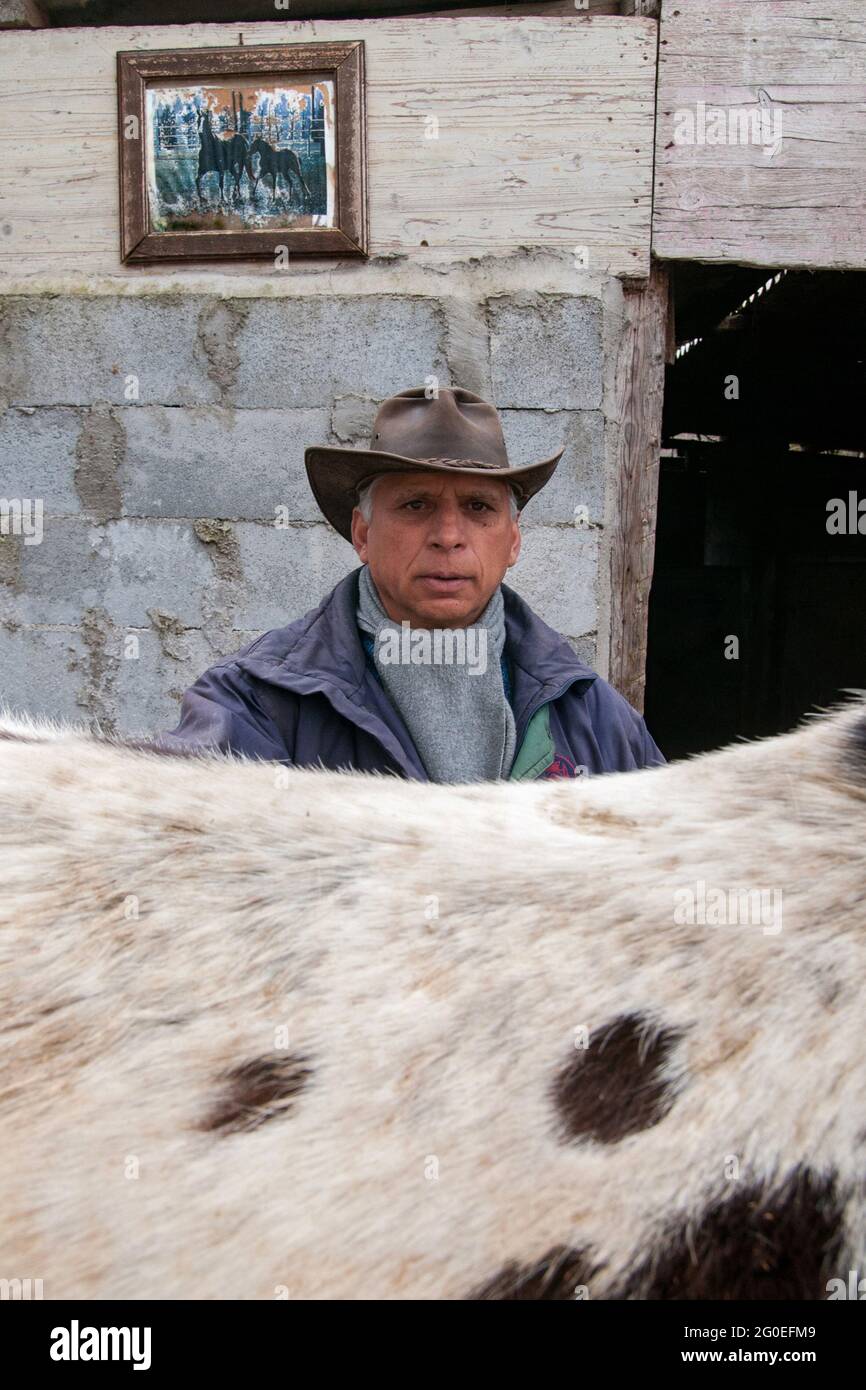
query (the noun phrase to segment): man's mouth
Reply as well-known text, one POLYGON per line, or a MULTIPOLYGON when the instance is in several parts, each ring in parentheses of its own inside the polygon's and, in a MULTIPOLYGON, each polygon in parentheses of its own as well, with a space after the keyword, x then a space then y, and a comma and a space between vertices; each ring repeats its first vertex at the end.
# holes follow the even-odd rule
POLYGON ((445 593, 457 591, 462 586, 470 582, 470 577, 443 573, 433 573, 419 576, 420 581, 429 588, 438 593, 445 593))

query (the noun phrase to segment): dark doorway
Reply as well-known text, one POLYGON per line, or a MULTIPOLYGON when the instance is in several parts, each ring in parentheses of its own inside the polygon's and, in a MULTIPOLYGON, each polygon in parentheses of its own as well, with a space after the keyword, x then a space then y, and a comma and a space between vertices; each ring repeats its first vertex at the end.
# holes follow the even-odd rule
POLYGON ((843 700, 845 690, 866 685, 866 274, 682 265, 672 274, 677 357, 667 368, 654 573, 649 608, 646 716, 652 734, 669 759, 720 746, 737 738, 775 734, 795 726, 805 713, 843 700))

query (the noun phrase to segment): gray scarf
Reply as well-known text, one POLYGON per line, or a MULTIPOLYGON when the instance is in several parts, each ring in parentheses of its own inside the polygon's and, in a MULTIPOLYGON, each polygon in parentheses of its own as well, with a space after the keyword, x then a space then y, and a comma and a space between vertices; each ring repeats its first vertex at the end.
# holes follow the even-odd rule
POLYGON ((360 627, 374 636, 374 665, 387 693, 402 716, 431 781, 457 783, 496 780, 507 777, 513 761, 516 739, 515 720, 504 690, 500 660, 505 644, 504 600, 499 585, 482 614, 471 627, 454 629, 413 628, 390 619, 383 607, 367 565, 360 568, 356 618, 360 627))

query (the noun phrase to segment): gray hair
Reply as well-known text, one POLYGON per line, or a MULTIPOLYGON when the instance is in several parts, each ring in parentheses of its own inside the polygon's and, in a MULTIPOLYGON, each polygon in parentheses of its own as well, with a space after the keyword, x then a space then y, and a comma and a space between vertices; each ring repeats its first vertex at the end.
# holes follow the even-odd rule
MULTIPOLYGON (((365 521, 369 524, 372 514, 373 491, 382 476, 380 473, 358 491, 357 505, 365 521)), ((518 515, 519 511, 517 496, 513 487, 509 484, 508 491, 511 518, 515 519, 518 515)))

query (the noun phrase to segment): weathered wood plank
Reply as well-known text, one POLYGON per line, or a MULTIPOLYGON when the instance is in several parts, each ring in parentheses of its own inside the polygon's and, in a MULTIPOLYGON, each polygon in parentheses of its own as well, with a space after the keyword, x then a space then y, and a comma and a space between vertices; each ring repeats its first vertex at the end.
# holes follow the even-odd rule
POLYGON ((645 680, 648 600, 653 570, 665 361, 670 335, 668 271, 655 263, 647 285, 626 287, 624 324, 618 347, 614 385, 614 415, 617 443, 615 478, 616 493, 609 549, 611 615, 609 680, 637 710, 643 711, 645 680))
POLYGON ((746 265, 857 268, 866 267, 866 8, 857 0, 664 0, 661 23, 653 233, 653 253, 667 259, 739 262, 746 265))
MULTIPOLYGON (((613 18, 429 19, 418 16, 399 21, 259 23, 243 27, 245 45, 364 37, 367 54, 371 256, 399 253, 435 261, 511 252, 519 246, 571 251, 578 245, 587 247, 593 272, 648 275, 656 24, 649 20, 613 18), (438 139, 424 138, 428 117, 438 120, 438 139)), ((237 41, 237 25, 192 25, 168 27, 50 30, 7 34, 0 91, 0 168, 5 190, 3 219, 10 230, 0 240, 0 270, 17 279, 49 274, 141 275, 119 261, 115 64, 116 50, 227 45, 237 41)))

